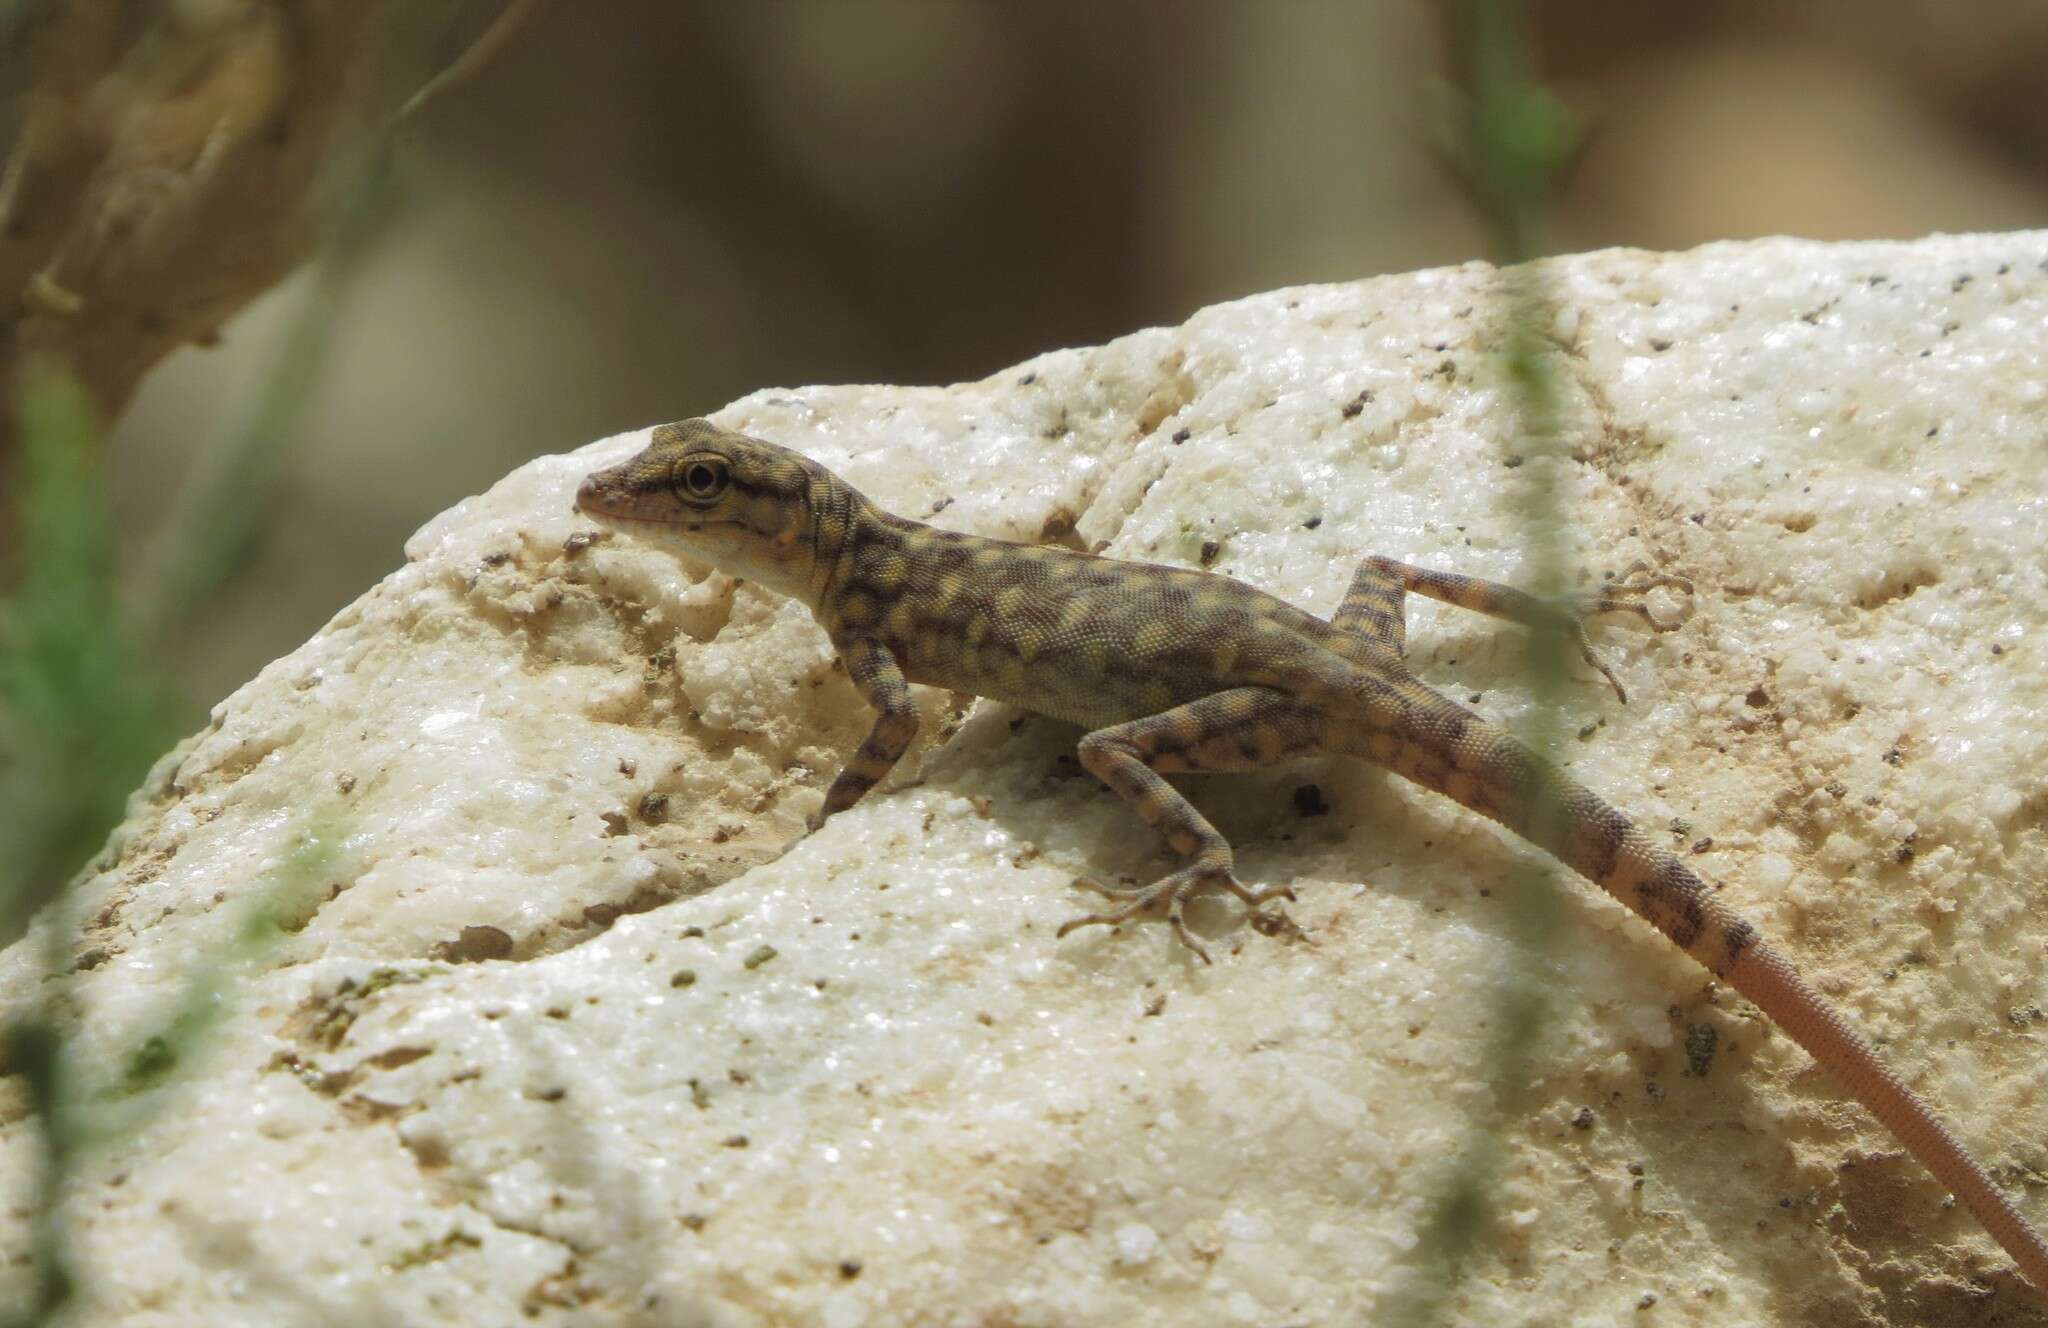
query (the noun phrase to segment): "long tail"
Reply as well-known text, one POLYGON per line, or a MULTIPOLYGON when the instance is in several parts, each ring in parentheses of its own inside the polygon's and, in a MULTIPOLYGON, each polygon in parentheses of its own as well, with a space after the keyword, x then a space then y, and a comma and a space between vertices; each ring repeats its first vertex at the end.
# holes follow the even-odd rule
POLYGON ((1630 818, 1523 746, 1504 730, 1431 691, 1425 703, 1412 696, 1395 716, 1367 721, 1360 754, 1495 820, 1549 852, 1643 917, 1698 962, 1762 1009, 1862 1104, 1973 1213, 2036 1287, 2048 1293, 2048 1246, 1933 1111, 1882 1061, 1875 1050, 1754 926, 1720 905, 1705 881, 1636 826, 1630 818))

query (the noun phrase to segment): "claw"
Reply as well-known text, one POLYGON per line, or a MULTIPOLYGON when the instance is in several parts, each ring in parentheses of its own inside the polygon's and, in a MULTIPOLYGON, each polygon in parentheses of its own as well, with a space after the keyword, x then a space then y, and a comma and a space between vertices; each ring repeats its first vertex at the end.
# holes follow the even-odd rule
POLYGON ((1586 633, 1583 623, 1578 623, 1573 629, 1582 659, 1606 678, 1616 692, 1620 704, 1626 705, 1628 697, 1625 689, 1611 669, 1597 653, 1586 633))
POLYGON ((1197 942, 1187 928, 1182 915, 1180 901, 1176 900, 1170 910, 1169 919, 1180 941, 1198 957, 1204 965, 1211 965, 1213 961, 1206 949, 1197 942))

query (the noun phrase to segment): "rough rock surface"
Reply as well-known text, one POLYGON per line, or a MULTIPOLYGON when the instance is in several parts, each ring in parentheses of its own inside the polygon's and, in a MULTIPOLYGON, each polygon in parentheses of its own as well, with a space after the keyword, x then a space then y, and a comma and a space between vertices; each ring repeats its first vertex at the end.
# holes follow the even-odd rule
MULTIPOLYGON (((209 966, 227 969, 206 1053, 114 1092, 154 1111, 79 1178, 69 1204, 92 1324, 1276 1325, 1361 1323, 1402 1279, 1445 1159, 1495 1099, 1487 1030, 1519 857, 1494 827, 1377 771, 1334 761, 1191 784, 1255 883, 1291 882, 1303 942, 1254 935, 1222 902, 1198 917, 1219 962, 1200 968, 1158 924, 1052 940, 1082 873, 1146 877, 1166 864, 1128 812, 1072 763, 1070 730, 935 694, 917 758, 867 802, 778 858, 867 716, 802 609, 594 531, 569 505, 579 476, 640 446, 637 433, 533 462, 419 532, 404 567, 241 690, 157 769, 76 902, 75 973, 43 979, 43 931, 0 957, 0 1014, 49 998, 72 1015, 85 1070, 111 1085, 209 966), (221 958, 259 903, 287 924, 274 947, 221 958)), ((1698 579, 1696 614, 1669 636, 1617 618, 1599 632, 1633 695, 1625 709, 1590 675, 1567 695, 1567 758, 1586 781, 1684 845, 1946 1112, 2038 1224, 2048 1219, 2048 233, 1882 245, 1728 244, 1681 255, 1599 252, 1551 266, 1570 460, 1524 460, 1501 382, 1493 272, 1482 265, 1260 296, 951 389, 850 387, 761 392, 716 418, 811 452, 892 509, 959 528, 1212 567, 1324 612, 1368 551, 1512 581, 1525 569, 1519 497, 1541 466, 1557 468, 1580 565, 1613 570, 1645 556, 1698 579)), ((1979 1230, 1784 1038, 1589 886, 1569 888, 1543 973, 1553 1008, 1495 1194, 1497 1219, 1451 1304, 1453 1321, 1496 1324, 2039 1323, 2048 1315, 1979 1230)), ((1424 602, 1410 609, 1417 670, 1502 719, 1523 715, 1513 630, 1424 602)), ((1 1299, 20 1293, 34 1131, 17 1084, 0 1101, 0 1173, 11 1215, 1 1299)))

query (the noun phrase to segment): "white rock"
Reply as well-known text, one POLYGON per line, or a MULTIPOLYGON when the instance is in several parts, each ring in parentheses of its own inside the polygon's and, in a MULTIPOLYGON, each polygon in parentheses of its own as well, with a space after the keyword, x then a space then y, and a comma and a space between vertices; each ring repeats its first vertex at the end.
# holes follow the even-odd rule
POLYGON ((1151 1227, 1139 1222, 1130 1222, 1119 1226, 1114 1233, 1117 1263, 1128 1266, 1140 1265, 1156 1258, 1163 1248, 1163 1243, 1158 1235, 1151 1227))
MULTIPOLYGON (((1253 883, 1291 882, 1310 945, 1265 938, 1203 909, 1218 963, 1202 969, 1159 926, 1051 937, 1087 900, 1069 879, 1159 872, 1159 848, 1112 796, 1062 762, 1072 735, 983 705, 948 734, 949 698, 925 697, 927 747, 881 792, 777 859, 867 717, 803 612, 618 539, 587 546, 569 498, 581 475, 642 445, 637 433, 532 463, 420 531, 405 567, 244 688, 155 772, 76 905, 87 966, 59 987, 40 978, 42 931, 0 957, 6 1017, 61 992, 84 1072, 106 1084, 215 964, 225 1009, 208 1051, 138 1102, 156 1112, 88 1165, 68 1197, 89 1324, 1134 1324, 1363 1322, 1402 1279, 1446 1164, 1499 1098, 1487 1057, 1518 853, 1473 815, 1373 771, 1330 762, 1198 785, 1253 883), (289 887, 292 931, 253 959, 219 960, 255 900, 289 887), (1332 811, 1304 818, 1291 795, 1313 781, 1332 811)), ((1671 636, 1619 619, 1599 632, 1636 700, 1625 709, 1592 677, 1568 694, 1569 758, 1585 779, 1681 843, 1712 837, 1701 864, 1874 1035, 1992 1165, 2048 1169, 2042 1040, 2007 1014, 2043 1000, 2047 851, 2048 233, 1882 245, 1728 244, 1678 256, 1601 252, 1552 265, 1570 464, 1522 464, 1499 366, 1492 272, 1483 265, 1261 296, 952 389, 816 388, 754 395, 719 421, 805 449, 899 512, 989 534, 1105 540, 1118 555, 1213 567, 1325 612, 1368 552, 1514 582, 1526 572, 1518 498, 1542 470, 1562 482, 1572 554, 1590 570, 1652 557, 1699 580, 1697 616, 1671 636)), ((1898 1323, 1960 1314, 1971 1273, 2003 1263, 1983 1233, 1796 1052, 1613 903, 1574 886, 1544 966, 1554 1013, 1508 1133, 1494 1231, 1450 1307, 1457 1322, 1632 1321, 1641 1287, 1713 1287, 1659 1305, 1659 1320, 1740 1325, 1862 1313, 1898 1323), (1720 1034, 1709 1078, 1687 1075, 1691 1025, 1720 1034)), ((1409 628, 1419 672, 1505 719, 1524 712, 1513 630, 1421 602, 1409 628)), ((0 1141, 12 1225, 0 1301, 25 1293, 23 1212, 38 1145, 17 1090, 0 1141)), ((2013 1190, 2040 1224, 2042 1191, 2013 1190)))

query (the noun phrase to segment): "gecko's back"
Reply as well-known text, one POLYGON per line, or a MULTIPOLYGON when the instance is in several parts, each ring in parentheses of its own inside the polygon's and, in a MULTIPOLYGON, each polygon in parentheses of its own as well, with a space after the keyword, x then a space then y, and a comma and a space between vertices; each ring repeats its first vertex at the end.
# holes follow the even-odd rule
POLYGON ((907 680, 970 692, 1095 729, 1158 713, 1232 687, 1260 686, 1293 696, 1324 697, 1355 685, 1353 666, 1323 644, 1331 629, 1323 620, 1240 582, 1185 569, 1112 560, 1064 549, 1027 545, 944 531, 870 510, 840 558, 818 614, 833 635, 873 633, 896 658, 907 680))

